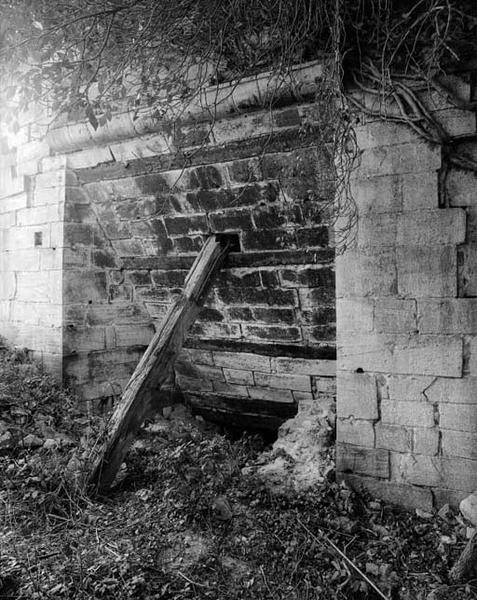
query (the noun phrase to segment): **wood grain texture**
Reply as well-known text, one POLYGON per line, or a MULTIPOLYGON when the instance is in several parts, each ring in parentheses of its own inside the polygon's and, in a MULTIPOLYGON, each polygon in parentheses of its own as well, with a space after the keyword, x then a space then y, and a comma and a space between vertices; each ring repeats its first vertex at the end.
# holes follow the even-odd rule
POLYGON ((129 448, 150 408, 154 394, 167 379, 171 369, 181 350, 187 331, 196 319, 213 279, 223 263, 228 251, 228 244, 211 236, 200 252, 186 279, 181 297, 169 310, 130 379, 108 425, 106 439, 95 456, 91 457, 92 467, 87 481, 98 493, 105 493, 110 487, 129 448))

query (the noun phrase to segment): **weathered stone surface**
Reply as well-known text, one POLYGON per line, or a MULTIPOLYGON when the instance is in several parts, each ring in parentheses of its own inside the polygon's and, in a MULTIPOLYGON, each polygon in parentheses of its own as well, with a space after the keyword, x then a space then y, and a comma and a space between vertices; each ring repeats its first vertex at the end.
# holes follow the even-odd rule
POLYGON ((373 425, 370 421, 355 419, 339 419, 337 421, 337 428, 336 441, 370 448, 374 448, 375 437, 373 425))
POLYGON ((377 419, 379 415, 378 410, 377 389, 376 380, 374 376, 362 373, 339 372, 337 380, 337 413, 338 417, 343 419, 353 417, 357 419, 365 419, 372 420, 377 419))
POLYGON ((435 423, 434 418, 434 408, 432 404, 423 402, 390 401, 386 400, 381 402, 381 417, 383 422, 394 425, 407 426, 419 425, 421 427, 433 427, 435 423))
POLYGON ((373 326, 375 331, 386 333, 411 333, 417 331, 417 309, 415 300, 403 300, 395 298, 381 298, 375 301, 373 326))
POLYGON ((408 452, 412 450, 412 431, 401 426, 387 425, 380 422, 375 424, 376 442, 376 448, 392 450, 399 452, 408 452))
POLYGON ((459 457, 477 459, 477 432, 473 433, 443 429, 441 433, 442 437, 442 452, 445 457, 459 457))
POLYGON ((354 489, 361 491, 365 490, 376 497, 382 499, 388 503, 406 508, 411 510, 418 508, 422 510, 433 511, 433 494, 429 488, 425 488, 399 484, 376 479, 371 477, 365 477, 346 473, 340 476, 354 489))
POLYGON ((457 295, 457 269, 456 248, 452 246, 437 246, 432 247, 414 246, 398 247, 396 251, 398 292, 401 296, 416 298, 445 297, 453 297, 457 295))
POLYGON ((459 509, 462 515, 475 527, 477 527, 477 493, 475 492, 462 500, 459 505, 459 509))
POLYGON ((338 471, 346 473, 347 472, 387 479, 390 475, 389 454, 388 450, 376 449, 371 449, 340 443, 336 447, 336 466, 338 471))
POLYGON ((477 378, 473 377, 466 377, 462 379, 453 379, 439 377, 433 380, 427 388, 425 393, 430 402, 440 403, 461 404, 477 404, 477 378))

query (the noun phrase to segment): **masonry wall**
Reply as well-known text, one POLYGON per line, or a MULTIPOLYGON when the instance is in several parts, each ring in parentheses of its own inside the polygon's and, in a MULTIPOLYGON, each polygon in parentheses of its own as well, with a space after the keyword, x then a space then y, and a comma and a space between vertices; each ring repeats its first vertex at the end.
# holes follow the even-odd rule
POLYGON ((298 403, 312 403, 326 414, 331 414, 334 400, 335 348, 334 253, 330 246, 330 208, 334 190, 327 147, 318 148, 313 104, 301 104, 268 111, 256 110, 248 114, 232 115, 215 122, 185 126, 169 135, 169 148, 181 146, 181 152, 167 150, 162 132, 153 137, 124 140, 114 148, 100 146, 67 154, 67 171, 76 192, 66 200, 64 242, 76 259, 64 268, 64 372, 85 400, 99 401, 119 395, 161 320, 180 292, 186 276, 206 237, 216 233, 234 236, 235 246, 185 344, 186 348, 176 366, 176 385, 198 414, 231 424, 274 428, 297 411, 298 403))
MULTIPOLYGON (((353 188, 359 213, 356 244, 336 260, 337 276, 338 370, 337 381, 337 468, 343 478, 355 487, 365 487, 375 494, 405 506, 427 509, 449 502, 453 504, 477 488, 477 342, 475 258, 475 174, 452 167, 440 146, 424 143, 408 126, 369 120, 357 129, 361 155, 360 165, 353 178, 353 188)), ((440 98, 426 96, 426 100, 434 115, 456 139, 454 145, 473 157, 477 157, 475 114, 450 107, 440 98)), ((473 93, 470 85, 459 82, 459 93, 468 101, 473 93)))
POLYGON ((20 128, 14 138, 0 137, 0 335, 10 343, 19 347, 26 347, 51 370, 61 377, 62 367, 62 273, 64 255, 63 240, 63 228, 65 177, 64 160, 51 157, 48 145, 40 140, 43 130, 41 124, 42 116, 37 110, 20 115, 20 128))

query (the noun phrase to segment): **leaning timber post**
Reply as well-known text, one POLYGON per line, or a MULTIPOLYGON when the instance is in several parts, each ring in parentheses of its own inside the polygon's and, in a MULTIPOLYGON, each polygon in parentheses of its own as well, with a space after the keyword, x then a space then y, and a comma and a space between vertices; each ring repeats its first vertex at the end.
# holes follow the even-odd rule
POLYGON ((166 380, 171 369, 181 350, 186 334, 198 315, 215 276, 220 269, 229 251, 229 243, 225 237, 214 236, 209 238, 196 259, 186 279, 183 291, 178 301, 170 308, 132 375, 116 408, 108 424, 105 440, 89 459, 92 465, 87 482, 97 493, 105 493, 110 487, 128 450, 150 409, 153 395, 166 380))

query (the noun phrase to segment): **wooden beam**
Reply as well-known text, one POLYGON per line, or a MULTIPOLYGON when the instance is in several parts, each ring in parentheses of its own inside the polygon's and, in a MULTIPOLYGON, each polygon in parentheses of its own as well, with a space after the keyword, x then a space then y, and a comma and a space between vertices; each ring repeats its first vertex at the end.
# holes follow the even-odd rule
POLYGON ((92 466, 87 483, 100 493, 106 492, 110 487, 128 450, 147 414, 151 405, 154 392, 165 382, 174 363, 180 352, 186 335, 190 327, 194 322, 216 275, 222 265, 229 250, 227 239, 214 237, 208 239, 195 261, 186 279, 183 291, 179 299, 169 310, 131 377, 117 406, 109 422, 105 441, 89 460, 92 466))

